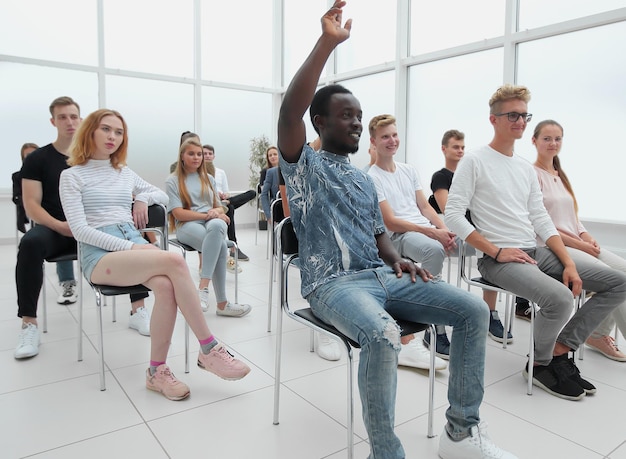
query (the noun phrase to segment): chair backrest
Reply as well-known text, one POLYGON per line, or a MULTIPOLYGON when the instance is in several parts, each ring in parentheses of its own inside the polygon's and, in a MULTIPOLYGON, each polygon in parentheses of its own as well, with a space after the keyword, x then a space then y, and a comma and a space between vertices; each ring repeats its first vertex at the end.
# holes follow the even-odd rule
POLYGON ((168 229, 167 210, 165 206, 161 204, 153 204, 148 207, 148 226, 140 231, 157 233, 161 238, 161 248, 167 251, 168 237, 168 229))
POLYGON ((272 202, 270 206, 271 213, 271 217, 274 227, 285 218, 284 211, 282 205, 282 198, 277 198, 272 202))
POLYGON ((280 231, 280 248, 281 254, 287 256, 297 254, 299 249, 298 240, 294 230, 292 222, 290 217, 287 217, 282 224, 280 231))

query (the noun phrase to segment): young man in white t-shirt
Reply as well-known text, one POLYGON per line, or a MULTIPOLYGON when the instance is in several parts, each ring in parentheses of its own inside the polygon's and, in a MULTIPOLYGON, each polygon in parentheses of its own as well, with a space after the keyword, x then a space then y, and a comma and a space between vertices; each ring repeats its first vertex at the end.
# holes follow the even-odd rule
MULTIPOLYGON (((394 158, 399 146, 399 140, 395 117, 391 115, 377 115, 369 122, 370 142, 376 149, 376 161, 368 171, 368 175, 374 179, 380 208, 387 231, 396 249, 402 256, 421 264, 422 268, 437 276, 441 274, 446 253, 456 250, 455 235, 448 230, 437 213, 430 205, 422 189, 417 172, 413 166, 395 162, 394 158)), ((399 364, 409 366, 421 367, 428 358, 428 353, 419 340, 413 340, 403 339, 403 346, 399 356, 399 364)), ((445 359, 449 358, 449 342, 444 326, 437 326, 436 349, 439 356, 445 359)), ((427 334, 423 340, 429 345, 431 337, 427 334)))

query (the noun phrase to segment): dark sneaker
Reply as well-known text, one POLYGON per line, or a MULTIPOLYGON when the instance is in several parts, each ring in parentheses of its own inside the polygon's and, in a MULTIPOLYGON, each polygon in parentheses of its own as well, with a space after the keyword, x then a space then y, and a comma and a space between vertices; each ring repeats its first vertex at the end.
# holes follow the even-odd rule
POLYGON ((567 375, 568 375, 569 379, 582 387, 587 395, 595 394, 596 390, 595 386, 580 376, 580 371, 576 365, 573 358, 568 358, 568 354, 564 354, 554 358, 551 364, 557 367, 567 375))
MULTIPOLYGON (((499 318, 498 311, 491 311, 490 318, 489 330, 488 334, 491 338, 497 342, 501 343, 503 342, 504 330, 503 325, 499 318)), ((511 333, 507 331, 507 344, 513 343, 513 338, 511 333)))
MULTIPOLYGON (((575 382, 570 379, 562 365, 555 365, 554 359, 548 366, 538 365, 533 367, 533 379, 532 384, 544 390, 554 396, 568 400, 581 400, 586 394, 585 390, 575 382)), ((528 362, 522 373, 525 379, 528 380, 528 362)))
MULTIPOLYGON (((442 333, 436 335, 436 355, 442 359, 449 360, 450 343, 446 334, 442 333)), ((426 347, 429 348, 430 346, 430 332, 425 330, 423 341, 426 347)))
MULTIPOLYGON (((516 302, 515 315, 516 317, 529 322, 531 321, 531 310, 532 312, 531 306, 527 300, 526 300, 516 302)), ((536 309, 535 312, 536 314, 536 309)))
POLYGON ((238 260, 243 261, 249 261, 249 257, 238 248, 237 251, 237 256, 238 260))

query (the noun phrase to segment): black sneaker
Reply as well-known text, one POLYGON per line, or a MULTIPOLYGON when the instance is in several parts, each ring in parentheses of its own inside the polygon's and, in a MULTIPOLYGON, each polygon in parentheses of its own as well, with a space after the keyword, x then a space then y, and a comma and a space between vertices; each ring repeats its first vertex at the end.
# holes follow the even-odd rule
MULTIPOLYGON (((523 299, 519 299, 523 301, 516 301, 515 315, 516 317, 529 322, 531 321, 531 315, 532 307, 527 300, 523 299)), ((536 314, 536 309, 535 312, 536 314)))
POLYGON ((237 256, 238 260, 243 261, 249 261, 249 257, 238 248, 237 251, 237 256))
MULTIPOLYGON (((501 343, 503 342, 504 330, 503 325, 499 318, 498 311, 491 311, 490 316, 489 332, 488 333, 489 337, 490 337, 497 342, 501 343)), ((513 338, 511 333, 507 331, 507 344, 513 343, 513 338)))
MULTIPOLYGON (((538 365, 533 367, 533 379, 532 384, 544 390, 554 396, 568 400, 579 400, 585 397, 586 393, 584 389, 574 381, 570 379, 562 365, 555 365, 554 359, 548 366, 538 365)), ((528 380, 528 362, 522 373, 525 379, 528 380)))
POLYGON ((568 375, 569 379, 582 387, 587 395, 595 394, 596 390, 595 386, 580 376, 580 371, 576 365, 573 358, 568 358, 568 354, 564 354, 557 357, 553 357, 552 364, 560 368, 564 373, 568 375))
MULTIPOLYGON (((442 359, 449 360, 450 343, 446 334, 444 333, 440 334, 438 333, 436 337, 436 355, 442 359)), ((424 334, 423 342, 428 349, 430 345, 430 333, 427 329, 424 334)))

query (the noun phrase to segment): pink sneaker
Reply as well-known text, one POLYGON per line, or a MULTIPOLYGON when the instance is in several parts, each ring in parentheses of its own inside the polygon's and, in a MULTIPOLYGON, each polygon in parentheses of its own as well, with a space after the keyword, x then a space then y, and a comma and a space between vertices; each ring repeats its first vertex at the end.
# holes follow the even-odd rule
POLYGON ((222 344, 218 344, 207 354, 203 354, 202 351, 199 352, 197 364, 201 368, 213 373, 226 380, 238 380, 244 377, 250 372, 250 368, 243 362, 237 359, 231 354, 226 349, 222 344))
POLYGON ((162 364, 158 366, 154 375, 150 375, 150 371, 148 368, 146 375, 146 387, 150 390, 162 393, 167 399, 176 401, 185 399, 191 394, 188 386, 176 378, 167 365, 162 364))

